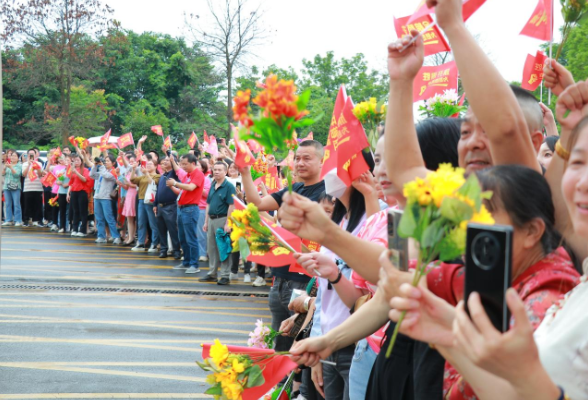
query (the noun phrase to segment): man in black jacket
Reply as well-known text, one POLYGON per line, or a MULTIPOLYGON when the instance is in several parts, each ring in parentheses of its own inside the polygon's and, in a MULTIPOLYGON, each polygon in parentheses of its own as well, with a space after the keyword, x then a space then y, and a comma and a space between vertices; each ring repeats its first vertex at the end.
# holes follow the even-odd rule
POLYGON ((168 244, 167 233, 171 238, 174 258, 177 260, 181 258, 180 245, 177 222, 177 195, 171 188, 166 185, 166 181, 169 179, 179 180, 171 164, 169 156, 161 160, 162 176, 159 181, 154 206, 154 211, 157 218, 157 223, 160 236, 160 251, 159 258, 166 258, 168 255, 168 244))

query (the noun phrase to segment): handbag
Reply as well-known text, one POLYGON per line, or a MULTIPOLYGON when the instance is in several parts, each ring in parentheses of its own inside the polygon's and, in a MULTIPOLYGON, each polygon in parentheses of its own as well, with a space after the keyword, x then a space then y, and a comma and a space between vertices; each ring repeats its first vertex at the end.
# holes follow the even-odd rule
POLYGON ((157 186, 153 180, 150 184, 149 182, 147 189, 145 193, 144 202, 146 204, 151 205, 155 203, 155 198, 157 191, 157 186))
POLYGON ((110 194, 110 198, 114 200, 116 200, 118 197, 118 187, 115 187, 110 194))
POLYGON ((13 190, 18 190, 20 189, 18 183, 12 182, 8 182, 7 185, 7 189, 10 190, 15 191, 13 190))

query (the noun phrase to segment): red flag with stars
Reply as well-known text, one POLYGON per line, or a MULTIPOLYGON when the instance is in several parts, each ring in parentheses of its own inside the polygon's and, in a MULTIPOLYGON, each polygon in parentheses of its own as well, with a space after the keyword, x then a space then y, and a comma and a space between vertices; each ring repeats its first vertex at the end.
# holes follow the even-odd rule
POLYGON ((55 175, 53 173, 49 172, 41 179, 41 183, 44 185, 42 186, 51 187, 56 183, 57 179, 55 175))
POLYGON ((530 91, 534 91, 538 88, 541 83, 543 79, 543 69, 546 58, 546 54, 538 50, 535 56, 528 54, 526 60, 523 73, 523 77, 521 86, 522 88, 530 91))
POLYGON ((161 125, 157 125, 155 126, 151 126, 151 129, 155 134, 163 137, 163 130, 161 125))
POLYGON ((552 0, 539 0, 537 5, 531 17, 527 22, 519 34, 545 41, 551 41, 553 30, 552 0))
POLYGON ((72 171, 72 164, 70 163, 67 167, 66 171, 65 172, 65 173, 68 178, 71 177, 72 171))
POLYGON ((169 135, 164 139, 163 145, 167 148, 170 149, 172 146, 171 139, 169 135))
POLYGON ((195 149, 194 148, 198 142, 198 139, 194 131, 193 131, 189 139, 188 140, 188 145, 189 145, 191 149, 195 149))
POLYGON ((128 132, 117 139, 118 146, 120 149, 124 149, 126 147, 130 145, 134 145, 134 140, 131 132, 128 132))
MULTIPOLYGON (((443 52, 447 52, 451 51, 449 46, 443 36, 440 32, 438 27, 435 26, 423 34, 424 46, 424 55, 427 56, 443 52)), ((406 35, 410 35, 410 30, 416 30, 421 32, 427 28, 433 21, 429 15, 425 15, 416 19, 412 23, 407 23, 411 16, 398 19, 394 18, 395 27, 398 38, 400 38, 406 35)))
POLYGON ((458 86, 458 71, 455 61, 453 61, 437 66, 423 66, 417 75, 413 84, 413 101, 425 100, 430 98, 437 94, 443 94, 444 90, 453 89, 457 90, 458 86))

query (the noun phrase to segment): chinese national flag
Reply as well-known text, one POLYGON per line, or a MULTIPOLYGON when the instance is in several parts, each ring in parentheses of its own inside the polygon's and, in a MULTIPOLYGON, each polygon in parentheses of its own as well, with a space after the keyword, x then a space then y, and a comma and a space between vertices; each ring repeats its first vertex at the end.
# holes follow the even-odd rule
MULTIPOLYGON (((227 345, 229 353, 247 355, 251 357, 255 364, 260 366, 265 381, 262 385, 250 388, 246 388, 242 393, 243 400, 257 400, 264 397, 264 395, 280 382, 285 377, 298 366, 287 355, 278 355, 259 361, 255 361, 256 359, 275 354, 275 350, 269 349, 261 349, 252 347, 227 345)), ((211 343, 202 344, 202 359, 210 358, 210 349, 212 345, 211 343)))
POLYGON ((49 172, 44 176, 41 181, 42 184, 47 187, 51 187, 56 183, 57 179, 55 175, 53 173, 49 172))
POLYGON ((554 0, 539 0, 539 1, 531 17, 526 24, 520 34, 544 41, 551 41, 553 29, 552 2, 554 0))
POLYGON ((531 91, 535 91, 539 86, 543 79, 543 69, 546 57, 544 53, 540 51, 537 51, 536 56, 528 55, 527 56, 523 73, 523 77, 521 87, 524 89, 531 91))
POLYGON ((209 143, 210 141, 209 136, 208 136, 206 131, 204 130, 203 134, 204 142, 209 143))
POLYGON ((77 147, 78 144, 77 141, 76 141, 74 136, 70 136, 68 139, 71 144, 75 147, 77 147))
POLYGON ((191 149, 195 149, 194 148, 198 142, 198 139, 195 133, 196 132, 192 132, 192 133, 189 139, 188 140, 188 145, 189 145, 191 149))
POLYGON ((100 146, 105 147, 108 145, 111 133, 111 129, 110 129, 101 137, 100 142, 100 146))
MULTIPOLYGON (((272 267, 281 267, 285 265, 290 265, 295 262, 293 255, 289 250, 275 246, 271 250, 265 254, 252 254, 246 258, 249 261, 272 267)), ((264 225, 269 228, 273 235, 282 241, 290 245, 296 251, 300 252, 302 239, 272 222, 267 221, 261 216, 261 220, 264 225)), ((236 210, 243 210, 246 208, 245 204, 235 197, 234 198, 234 205, 236 210)))
POLYGON ((152 126, 151 129, 155 134, 163 137, 163 130, 161 125, 155 125, 157 126, 152 126))
POLYGON ((234 130, 235 154, 235 163, 239 168, 244 168, 255 163, 255 159, 249 148, 245 142, 239 139, 238 130, 236 127, 234 130))
MULTIPOLYGON (((333 136, 333 149, 337 159, 337 176, 349 187, 354 179, 349 173, 350 168, 353 158, 369 145, 364 129, 362 125, 353 113, 353 101, 348 97, 343 110, 338 120, 338 133, 333 136)), ((369 168, 362 157, 357 157, 357 163, 363 161, 364 168, 356 177, 369 170, 369 168)), ((355 168, 354 171, 356 171, 361 168, 355 168)))
POLYGON ((414 102, 431 98, 436 94, 442 94, 445 90, 452 89, 457 90, 458 86, 458 80, 457 82, 458 73, 455 61, 453 61, 437 66, 426 66, 422 67, 414 81, 413 88, 413 100, 414 102))
POLYGON ((119 155, 117 158, 117 163, 121 166, 125 165, 124 164, 124 161, 122 155, 119 155))
POLYGON ((65 173, 68 178, 71 177, 72 171, 72 164, 69 164, 66 169, 65 173))
POLYGON ((335 103, 328 136, 327 143, 324 149, 323 165, 321 171, 320 179, 323 179, 328 172, 337 167, 337 158, 333 146, 333 141, 332 136, 338 134, 338 120, 344 108, 347 97, 344 85, 342 85, 339 90, 335 103))
POLYGON ((129 132, 119 137, 117 141, 118 145, 119 148, 122 149, 130 145, 134 145, 134 140, 131 132, 129 132))
MULTIPOLYGON (((464 0, 462 7, 462 16, 464 22, 468 20, 480 7, 480 6, 484 4, 486 0, 464 0)), ((425 15, 428 15, 434 13, 434 8, 428 8, 426 4, 426 0, 421 0, 415 12, 408 21, 409 24, 414 22, 418 19, 425 15)))
POLYGON ((257 187, 261 182, 265 185, 269 194, 274 193, 282 189, 281 181, 279 177, 277 167, 273 167, 269 169, 267 174, 255 180, 254 183, 257 187))
MULTIPOLYGON (((424 41, 424 55, 427 56, 443 52, 447 52, 451 51, 450 48, 445 39, 440 32, 438 27, 434 25, 434 27, 425 32, 423 37, 424 41)), ((411 17, 406 17, 398 19, 394 18, 395 27, 398 38, 400 38, 406 35, 410 35, 410 31, 414 29, 421 32, 429 25, 433 22, 432 18, 428 15, 424 15, 423 17, 417 18, 409 24, 408 21, 411 17)))
POLYGON ((170 149, 172 146, 171 139, 169 135, 164 139, 163 145, 167 148, 170 149))

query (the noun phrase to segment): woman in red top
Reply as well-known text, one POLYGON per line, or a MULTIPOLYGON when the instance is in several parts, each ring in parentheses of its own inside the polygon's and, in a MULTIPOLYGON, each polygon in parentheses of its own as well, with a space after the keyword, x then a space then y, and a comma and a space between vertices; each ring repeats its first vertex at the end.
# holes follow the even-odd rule
MULTIPOLYGON (((493 191, 492 200, 486 203, 497 223, 514 226, 515 230, 513 242, 512 287, 516 289, 525 304, 528 316, 534 328, 538 326, 551 306, 578 283, 579 275, 565 250, 558 247, 561 239, 554 228, 555 212, 549 187, 544 178, 537 172, 525 167, 512 165, 508 166, 497 166, 477 173, 483 189, 493 191)), ((443 312, 422 307, 417 310, 407 306, 406 299, 396 297, 391 300, 390 318, 397 321, 401 310, 411 309, 402 325, 401 332, 415 339, 435 344, 446 357, 443 346, 452 345, 453 337, 451 330, 453 312, 443 308, 443 312), (421 316, 430 315, 443 315, 445 324, 436 324, 435 328, 422 326, 428 319, 421 316)), ((463 265, 442 264, 427 275, 427 290, 421 289, 401 288, 404 293, 416 290, 421 295, 425 292, 425 298, 430 299, 436 296, 453 306, 463 299, 465 270, 463 265)), ((472 400, 477 399, 475 392, 462 378, 460 374, 448 363, 445 368, 443 398, 451 400, 472 400)))
POLYGON ((71 230, 71 235, 83 237, 87 236, 88 206, 89 197, 88 190, 92 188, 94 181, 90 178, 88 170, 83 165, 82 160, 79 155, 73 155, 73 166, 70 181, 70 189, 67 196, 67 201, 71 204, 73 215, 73 224, 71 230))

